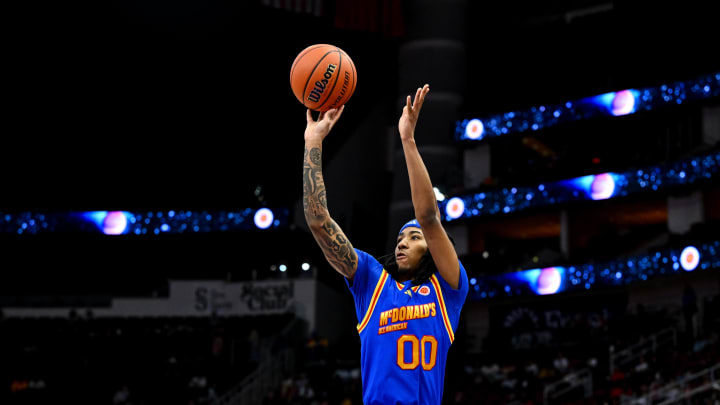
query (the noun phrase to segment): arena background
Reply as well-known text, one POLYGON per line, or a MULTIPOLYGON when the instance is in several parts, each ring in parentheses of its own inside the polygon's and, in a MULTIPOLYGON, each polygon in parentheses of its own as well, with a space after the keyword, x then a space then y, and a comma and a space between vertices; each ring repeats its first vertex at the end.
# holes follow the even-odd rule
POLYGON ((338 45, 353 58, 359 83, 338 125, 324 143, 323 159, 330 212, 356 247, 377 255, 391 252, 394 233, 413 213, 396 127, 405 96, 427 82, 432 88, 418 126, 418 144, 440 195, 444 218, 472 282, 446 372, 445 403, 718 403, 718 339, 720 323, 718 143, 720 136, 718 18, 707 6, 688 2, 663 8, 650 2, 586 0, 582 2, 370 1, 149 1, 13 3, 6 8, 5 104, 0 193, 0 403, 168 403, 360 404, 359 345, 352 299, 341 277, 331 269, 303 223, 301 169, 305 110, 289 90, 289 68, 299 51, 317 42, 338 45), (599 101, 583 113, 583 101, 607 94, 634 94, 635 110, 618 112, 599 101), (617 194, 584 198, 585 177, 614 178, 617 194), (562 282, 548 294, 527 280, 545 271, 562 282), (251 221, 260 208, 271 208, 277 222, 262 230, 251 221), (123 235, 103 234, 104 219, 127 218, 123 235), (486 135, 469 140, 466 124, 475 117, 485 123, 486 135), (457 219, 449 201, 453 196, 476 203, 457 219), (685 270, 687 246, 699 249, 699 266, 685 270), (519 130, 514 116, 521 116, 537 129, 519 130), (495 197, 496 210, 484 210, 476 202, 495 197), (539 114, 553 106, 558 115, 539 114))

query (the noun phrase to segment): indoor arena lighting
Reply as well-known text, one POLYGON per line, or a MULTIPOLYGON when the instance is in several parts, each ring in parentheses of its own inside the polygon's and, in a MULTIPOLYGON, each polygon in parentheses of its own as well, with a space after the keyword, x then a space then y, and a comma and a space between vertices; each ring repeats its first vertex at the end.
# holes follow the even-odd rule
POLYGON ((257 210, 249 208, 238 212, 220 211, 216 212, 204 211, 141 211, 137 212, 121 211, 93 211, 44 213, 40 212, 0 213, 0 233, 33 234, 45 232, 98 232, 108 235, 158 235, 166 233, 185 233, 218 232, 233 230, 277 229, 288 225, 288 209, 272 209, 262 208, 257 210))
POLYGON ((107 235, 120 235, 126 233, 128 226, 128 216, 133 215, 123 211, 88 211, 80 214, 80 217, 89 222, 94 224, 101 232, 107 235))
POLYGON ((573 266, 532 269, 487 276, 472 276, 471 283, 473 287, 468 296, 474 300, 529 295, 549 295, 569 291, 578 291, 628 285, 692 270, 720 270, 720 239, 679 248, 670 248, 635 256, 619 258, 610 261, 573 266))
POLYGON ((102 231, 107 235, 118 235, 122 234, 126 232, 128 223, 127 214, 121 211, 111 211, 106 214, 102 224, 102 231))
POLYGON ((449 200, 445 206, 445 211, 448 218, 454 219, 458 218, 462 215, 465 210, 465 203, 461 198, 455 197, 449 200))
POLYGON ((456 122, 455 139, 459 141, 482 141, 489 138, 528 131, 534 131, 564 123, 606 116, 621 116, 681 104, 691 101, 720 96, 720 72, 715 72, 691 80, 674 82, 654 87, 635 89, 623 89, 554 105, 539 105, 526 110, 514 111, 478 118, 465 119, 456 122))
POLYGON ((483 138, 484 132, 484 126, 483 122, 479 119, 470 119, 465 126, 465 135, 467 139, 474 140, 479 140, 483 138))
POLYGON ((680 263, 683 269, 687 271, 692 271, 696 269, 700 261, 700 254, 698 250, 693 246, 688 246, 681 252, 680 259, 680 263))
POLYGON ((272 225, 274 218, 273 212, 269 209, 265 208, 261 208, 255 213, 254 218, 254 222, 256 226, 260 229, 266 229, 272 225))
POLYGON ((439 203, 440 211, 445 213, 443 220, 448 221, 486 215, 492 215, 515 212, 529 208, 587 200, 601 200, 631 195, 643 192, 650 192, 698 183, 717 177, 720 167, 720 152, 714 151, 709 153, 664 164, 618 173, 602 173, 529 186, 515 186, 488 188, 479 193, 456 196, 439 203))

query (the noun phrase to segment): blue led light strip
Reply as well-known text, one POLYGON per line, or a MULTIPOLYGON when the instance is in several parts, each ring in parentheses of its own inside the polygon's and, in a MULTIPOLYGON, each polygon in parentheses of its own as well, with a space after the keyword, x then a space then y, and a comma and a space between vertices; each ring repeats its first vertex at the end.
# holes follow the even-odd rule
POLYGON ((0 233, 32 234, 47 232, 80 232, 101 233, 109 235, 140 235, 215 232, 260 229, 274 229, 286 227, 288 223, 288 209, 248 209, 236 212, 224 211, 215 212, 178 210, 145 212, 111 211, 96 211, 53 213, 43 213, 25 212, 14 214, 0 212, 0 233))
POLYGON ((538 130, 563 123, 603 116, 617 116, 631 114, 641 111, 647 111, 673 105, 679 105, 686 102, 720 96, 720 71, 693 80, 676 82, 655 87, 636 89, 629 89, 607 93, 561 104, 532 107, 528 110, 506 112, 482 118, 465 119, 456 122, 455 139, 459 141, 478 141, 507 134, 538 130))
POLYGON ((578 291, 627 285, 642 282, 661 277, 695 271, 720 270, 720 239, 678 248, 671 248, 642 255, 633 256, 602 263, 592 263, 567 267, 551 267, 540 269, 533 269, 470 279, 471 287, 469 293, 469 298, 476 301, 495 298, 540 295, 550 295, 563 292, 578 291))
POLYGON ((598 200, 626 196, 642 192, 653 191, 684 185, 694 184, 701 181, 716 178, 720 167, 720 151, 713 152, 681 160, 667 164, 619 173, 603 173, 531 186, 508 187, 493 189, 484 192, 453 197, 438 203, 444 221, 515 212, 530 208, 586 200, 598 200))

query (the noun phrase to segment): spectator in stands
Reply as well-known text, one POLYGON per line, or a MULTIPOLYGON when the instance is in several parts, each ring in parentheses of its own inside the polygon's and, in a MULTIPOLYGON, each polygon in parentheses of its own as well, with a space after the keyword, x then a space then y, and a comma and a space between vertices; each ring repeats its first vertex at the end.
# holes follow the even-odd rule
POLYGON ((114 405, 118 405, 127 404, 129 400, 130 396, 130 392, 127 386, 128 385, 124 385, 117 391, 116 391, 113 397, 113 403, 114 405))
POLYGON ((467 274, 442 223, 432 183, 415 141, 415 129, 429 86, 417 89, 414 100, 408 95, 398 126, 409 177, 411 195, 416 219, 405 224, 399 231, 394 254, 377 259, 369 254, 353 247, 344 233, 329 214, 322 171, 322 142, 339 119, 345 106, 320 113, 317 120, 313 119, 311 111, 306 112, 305 146, 303 176, 303 204, 306 221, 312 233, 332 267, 344 276, 355 300, 361 344, 361 362, 364 403, 441 403, 448 349, 453 341, 461 310, 468 292, 467 274))
POLYGON ((299 394, 299 390, 293 375, 287 375, 285 379, 282 381, 280 389, 280 397, 284 402, 289 403, 293 403, 297 398, 299 394))
POLYGON ((188 395, 190 399, 197 401, 204 396, 207 389, 208 385, 207 377, 203 375, 195 375, 189 380, 188 385, 188 395))
POLYGON ((524 370, 527 375, 531 378, 534 378, 538 376, 539 370, 537 363, 533 360, 529 358, 526 363, 524 370))
POLYGON ((597 367, 598 363, 598 361, 596 357, 592 356, 591 357, 587 359, 586 364, 590 369, 594 369, 597 367))
POLYGON ((314 330, 306 343, 306 350, 307 362, 312 365, 315 364, 323 364, 327 363, 328 351, 328 347, 329 343, 327 338, 322 337, 314 330))
POLYGON ((644 356, 641 356, 639 361, 637 365, 634 368, 635 373, 643 373, 647 371, 649 367, 649 365, 646 360, 644 356))
POLYGON ((487 381, 494 382, 502 378, 499 365, 495 361, 491 364, 487 365, 483 365, 480 369, 481 374, 484 376, 487 381))
POLYGON ((553 361, 553 366, 560 376, 564 374, 568 371, 569 367, 569 362, 567 358, 562 352, 558 352, 557 356, 556 357, 553 361))
POLYGON ((298 394, 299 398, 301 398, 304 403, 308 403, 314 399, 315 395, 314 391, 306 374, 301 373, 296 382, 298 390, 298 394))

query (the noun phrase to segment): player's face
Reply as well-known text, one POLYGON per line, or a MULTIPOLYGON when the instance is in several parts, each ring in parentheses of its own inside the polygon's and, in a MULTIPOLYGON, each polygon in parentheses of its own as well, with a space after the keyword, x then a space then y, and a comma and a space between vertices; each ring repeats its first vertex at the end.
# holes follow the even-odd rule
POLYGON ((423 234, 419 227, 408 227, 399 234, 395 250, 395 255, 400 274, 413 273, 418 267, 421 259, 427 250, 427 244, 423 234))

